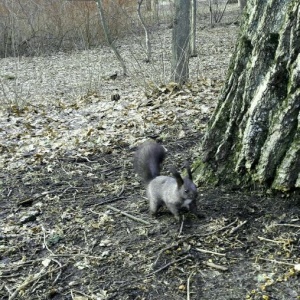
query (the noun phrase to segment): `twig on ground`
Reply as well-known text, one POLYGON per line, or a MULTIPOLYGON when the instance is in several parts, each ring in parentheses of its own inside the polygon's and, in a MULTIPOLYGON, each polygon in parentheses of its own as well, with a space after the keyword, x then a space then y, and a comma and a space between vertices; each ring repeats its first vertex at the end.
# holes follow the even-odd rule
POLYGON ((150 223, 146 221, 132 215, 128 213, 122 211, 110 205, 107 205, 107 207, 126 216, 131 219, 142 223, 148 225, 150 225, 150 223))
POLYGON ((189 276, 187 280, 187 300, 190 300, 190 280, 193 275, 194 272, 192 272, 189 276))
POLYGON ((179 230, 178 237, 180 237, 182 232, 184 221, 184 216, 182 216, 182 218, 181 225, 179 230))
POLYGON ((240 223, 240 224, 230 230, 229 234, 233 234, 234 233, 240 228, 247 223, 247 220, 240 223))
POLYGON ((122 200, 126 198, 127 197, 124 196, 120 197, 116 197, 112 199, 104 201, 100 203, 97 203, 96 206, 104 205, 110 203, 116 202, 120 200, 122 200))
POLYGON ((63 188, 58 188, 58 189, 47 191, 41 192, 40 194, 36 194, 32 197, 26 199, 17 203, 17 205, 25 205, 34 201, 40 198, 49 194, 57 192, 63 188))
MULTIPOLYGON (((157 273, 167 268, 173 264, 180 262, 192 256, 190 254, 171 262, 156 270, 150 273, 144 277, 144 279, 148 278, 157 273)), ((141 278, 134 278, 136 279, 131 279, 126 281, 120 286, 118 286, 117 290, 118 290, 123 287, 130 284, 131 285, 136 282, 140 282, 141 280, 141 278)), ((116 291, 114 288, 112 291, 116 291)))
POLYGON ((291 227, 300 228, 300 225, 290 224, 281 224, 277 223, 279 224, 274 224, 274 226, 284 226, 291 227))
POLYGON ((210 267, 223 271, 227 271, 228 269, 229 268, 219 265, 218 265, 212 262, 203 262, 204 264, 210 267))
POLYGON ((98 161, 93 161, 91 160, 87 157, 86 156, 82 156, 78 154, 79 155, 73 156, 70 157, 77 159, 76 160, 79 158, 83 160, 87 160, 85 161, 90 162, 94 163, 98 161))
POLYGON ((262 237, 258 236, 258 239, 262 241, 273 242, 271 243, 282 244, 283 243, 284 244, 288 241, 286 240, 282 240, 278 241, 269 239, 262 237))
POLYGON ((41 279, 43 277, 58 270, 60 270, 66 266, 67 265, 62 265, 62 266, 57 268, 53 270, 48 270, 50 271, 45 272, 45 268, 44 268, 38 273, 34 275, 29 275, 28 278, 26 278, 22 284, 18 286, 14 292, 9 296, 9 300, 12 300, 16 298, 21 290, 24 290, 27 286, 36 281, 41 279), (43 273, 44 272, 46 273, 43 273))
POLYGON ((119 197, 124 193, 125 185, 124 183, 121 190, 118 194, 118 198, 119 197))
POLYGON ((76 299, 78 298, 73 296, 73 292, 77 294, 79 294, 87 298, 88 299, 96 299, 92 296, 90 296, 80 291, 72 289, 71 292, 72 299, 76 299))
POLYGON ((50 255, 55 255, 49 248, 46 242, 46 231, 44 227, 45 226, 41 226, 43 233, 43 241, 44 247, 52 254, 50 255))
POLYGON ((195 248, 196 251, 204 253, 207 253, 220 256, 224 256, 227 254, 221 253, 216 252, 203 249, 197 248, 195 248))
POLYGON ((205 237, 216 233, 224 230, 230 227, 236 223, 237 223, 238 219, 238 217, 236 220, 229 224, 223 227, 208 233, 201 235, 199 236, 204 237, 205 237))
POLYGON ((292 263, 288 263, 280 261, 269 259, 261 258, 257 258, 260 260, 262 260, 278 264, 286 265, 290 266, 294 266, 296 265, 292 263))
POLYGON ((155 266, 158 260, 163 252, 178 246, 180 242, 181 241, 177 242, 173 244, 170 246, 168 246, 160 250, 158 255, 155 261, 152 265, 155 266))
MULTIPOLYGON (((46 249, 50 252, 51 256, 55 256, 54 252, 49 248, 46 242, 46 231, 44 227, 42 225, 43 237, 44 242, 43 243, 46 249)), ((56 283, 61 275, 61 268, 59 273, 60 274, 58 274, 53 282, 53 286, 56 283)), ((62 264, 57 260, 52 257, 51 260, 55 262, 59 265, 60 269, 62 266, 62 264)))
POLYGON ((174 264, 184 260, 191 257, 190 253, 189 255, 187 255, 179 259, 173 261, 169 263, 168 263, 162 267, 152 272, 145 276, 148 277, 149 277, 157 273, 158 273, 163 270, 174 264))
MULTIPOLYGON (((9 294, 10 295, 11 293, 10 289, 5 285, 3 283, 3 285, 8 292, 9 294)), ((9 295, 9 297, 10 300, 10 296, 9 295)), ((2 286, 1 289, 2 291, 2 286)))
MULTIPOLYGON (((56 282, 57 282, 61 275, 62 271, 63 270, 60 269, 58 274, 52 284, 54 286, 56 282)), ((52 258, 52 261, 56 262, 59 266, 61 269, 62 266, 62 264, 57 260, 52 258)))

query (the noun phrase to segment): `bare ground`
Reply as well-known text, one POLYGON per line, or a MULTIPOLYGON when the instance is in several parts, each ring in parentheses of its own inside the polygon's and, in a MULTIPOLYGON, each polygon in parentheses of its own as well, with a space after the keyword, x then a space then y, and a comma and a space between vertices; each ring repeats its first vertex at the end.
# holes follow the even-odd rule
MULTIPOLYGON (((208 299, 284 299, 293 300, 300 299, 299 277, 300 251, 300 199, 296 193, 276 197, 264 191, 250 191, 240 187, 233 188, 199 186, 199 198, 198 205, 205 216, 202 220, 185 213, 183 224, 178 224, 166 210, 162 210, 156 220, 149 216, 147 201, 144 197, 144 189, 132 172, 132 156, 136 144, 145 136, 159 137, 170 153, 165 164, 165 171, 171 163, 180 166, 184 159, 194 160, 199 153, 199 146, 205 125, 215 104, 208 96, 220 92, 214 74, 224 74, 224 62, 221 54, 216 51, 216 57, 221 57, 219 64, 215 62, 207 47, 207 56, 202 53, 213 83, 201 80, 197 85, 198 93, 190 86, 185 93, 177 92, 172 101, 172 93, 165 88, 152 94, 150 98, 139 98, 136 104, 132 104, 131 91, 139 95, 136 88, 130 90, 130 80, 124 78, 128 89, 121 94, 122 105, 113 103, 108 113, 97 117, 95 107, 112 101, 104 96, 110 95, 111 85, 102 92, 85 95, 79 102, 72 102, 66 107, 57 104, 43 107, 29 106, 20 111, 12 107, 2 110, 1 170, 0 175, 1 193, 0 210, 0 299, 208 299), (71 118, 85 129, 85 139, 81 140, 82 132, 78 130, 76 143, 65 144, 58 140, 58 132, 72 141, 71 125, 60 123, 60 118, 71 118), (130 104, 136 114, 143 112, 143 122, 139 124, 127 122, 125 128, 117 119, 130 115, 130 104), (109 118, 111 112, 118 127, 112 127, 118 134, 109 140, 99 140, 91 146, 91 137, 113 135, 109 118), (41 124, 34 119, 35 114, 42 118, 47 131, 41 131, 41 124), (89 128, 78 116, 85 116, 94 131, 89 128), (27 142, 37 143, 37 139, 43 146, 28 147, 27 142), (135 138, 129 138, 129 131, 136 132, 135 138), (26 130, 18 132, 19 126, 26 130), (50 142, 44 136, 51 137, 50 142), (169 113, 170 117, 162 118, 169 113)), ((208 30, 207 36, 217 32, 217 38, 210 40, 219 44, 212 49, 220 49, 221 29, 208 30)), ((125 81, 121 78, 114 82, 115 87, 125 81)), ((228 57, 231 50, 222 50, 223 55, 228 57)))
MULTIPOLYGON (((5 183, 4 197, 1 203, 1 293, 2 299, 12 299, 15 292, 18 299, 299 299, 299 269, 300 242, 299 197, 267 197, 262 193, 245 191, 241 187, 234 191, 220 188, 210 189, 199 187, 199 206, 206 217, 200 220, 189 214, 185 215, 183 224, 177 224, 172 216, 164 209, 156 220, 148 215, 147 201, 141 196, 142 188, 136 184, 130 165, 131 151, 126 146, 113 154, 91 156, 86 160, 73 159, 69 157, 59 158, 60 164, 49 177, 46 166, 37 166, 28 171, 1 175, 1 181, 5 183), (103 197, 99 197, 99 189, 115 185, 115 190, 103 197), (134 220, 111 209, 110 205, 139 219, 134 220), (129 162, 125 168, 123 162, 129 162)), ((186 153, 199 137, 167 144, 172 153, 186 153)))

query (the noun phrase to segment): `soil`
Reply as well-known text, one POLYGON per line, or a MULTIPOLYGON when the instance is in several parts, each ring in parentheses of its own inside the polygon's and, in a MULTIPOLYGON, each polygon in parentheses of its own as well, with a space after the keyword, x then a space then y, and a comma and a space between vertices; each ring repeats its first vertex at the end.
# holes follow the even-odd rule
MULTIPOLYGON (((281 197, 267 196, 263 193, 245 191, 242 187, 235 190, 199 187, 198 207, 205 216, 201 220, 186 212, 182 224, 178 224, 170 213, 163 209, 155 220, 149 215, 143 187, 136 182, 131 165, 132 150, 125 147, 119 149, 118 153, 90 157, 86 160, 59 158, 60 166, 54 169, 50 177, 45 166, 35 166, 30 172, 6 173, 2 172, 1 179, 5 187, 1 204, 1 292, 1 299, 13 299, 14 292, 19 299, 300 299, 299 285, 300 225, 299 197, 281 197), (99 197, 99 184, 103 189, 110 184, 115 184, 115 190, 103 198, 99 197), (136 217, 137 221, 113 210, 111 206, 136 217)), ((195 136, 179 142, 167 144, 171 153, 180 153, 183 157, 199 138, 195 136)))
MULTIPOLYGON (((22 159, 13 153, 9 145, 3 142, 0 149, 6 162, 0 172, 1 195, 0 206, 0 299, 119 299, 158 299, 200 299, 205 300, 264 299, 293 300, 300 299, 299 279, 300 275, 300 199, 298 194, 272 195, 269 191, 256 189, 251 191, 241 186, 232 188, 199 186, 198 208, 205 216, 199 219, 189 213, 184 213, 182 222, 178 223, 166 209, 162 209, 156 218, 150 217, 144 188, 133 172, 132 159, 136 145, 116 139, 114 143, 102 144, 96 149, 83 150, 83 142, 76 150, 65 147, 64 152, 54 151, 22 151, 22 159)), ((210 100, 205 104, 211 108, 205 113, 186 116, 174 118, 156 120, 162 128, 158 135, 156 130, 144 136, 157 138, 169 150, 162 173, 167 174, 168 168, 174 164, 180 167, 186 158, 192 161, 199 155, 199 147, 206 123, 216 103, 210 100), (185 135, 178 136, 184 130, 185 135)), ((7 132, 12 118, 16 119, 14 130, 21 122, 30 132, 30 138, 43 137, 41 133, 37 134, 38 124, 28 123, 18 117, 39 114, 39 109, 20 111, 10 110, 6 112, 7 132)), ((155 100, 163 96, 159 94, 142 104, 153 114, 159 109, 155 100)), ((86 113, 85 109, 93 103, 81 101, 81 106, 72 106, 77 115, 86 113)), ((168 112, 179 103, 177 97, 175 102, 167 102, 168 112)), ((97 135, 105 130, 105 125, 97 127, 97 135)), ((46 133, 55 136, 55 125, 46 133)), ((164 101, 171 97, 163 92, 164 101)), ((65 117, 72 114, 69 106, 65 117)), ((122 127, 118 127, 119 135, 123 135, 122 127)), ((43 109, 43 118, 50 118, 43 109)), ((212 83, 207 89, 211 90, 216 87, 212 83)), ((63 110, 62 105, 51 110, 63 110)), ((27 141, 19 135, 15 139, 27 141)), ((53 124, 59 124, 59 115, 53 124)), ((90 117, 89 125, 95 120, 90 117)))

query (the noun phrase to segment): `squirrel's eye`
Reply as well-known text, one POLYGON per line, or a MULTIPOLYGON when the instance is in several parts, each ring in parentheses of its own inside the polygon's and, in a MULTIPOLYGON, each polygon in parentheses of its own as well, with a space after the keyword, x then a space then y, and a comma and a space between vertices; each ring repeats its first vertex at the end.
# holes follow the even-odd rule
POLYGON ((188 193, 188 191, 189 190, 185 189, 185 193, 188 193))

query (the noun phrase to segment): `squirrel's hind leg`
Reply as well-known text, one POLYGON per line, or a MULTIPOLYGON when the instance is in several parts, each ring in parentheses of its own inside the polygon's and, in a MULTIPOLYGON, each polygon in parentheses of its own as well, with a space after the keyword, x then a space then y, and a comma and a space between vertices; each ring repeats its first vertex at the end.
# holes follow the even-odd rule
POLYGON ((161 202, 157 199, 153 198, 149 198, 149 207, 151 215, 155 217, 157 216, 157 213, 159 209, 161 206, 161 202))

